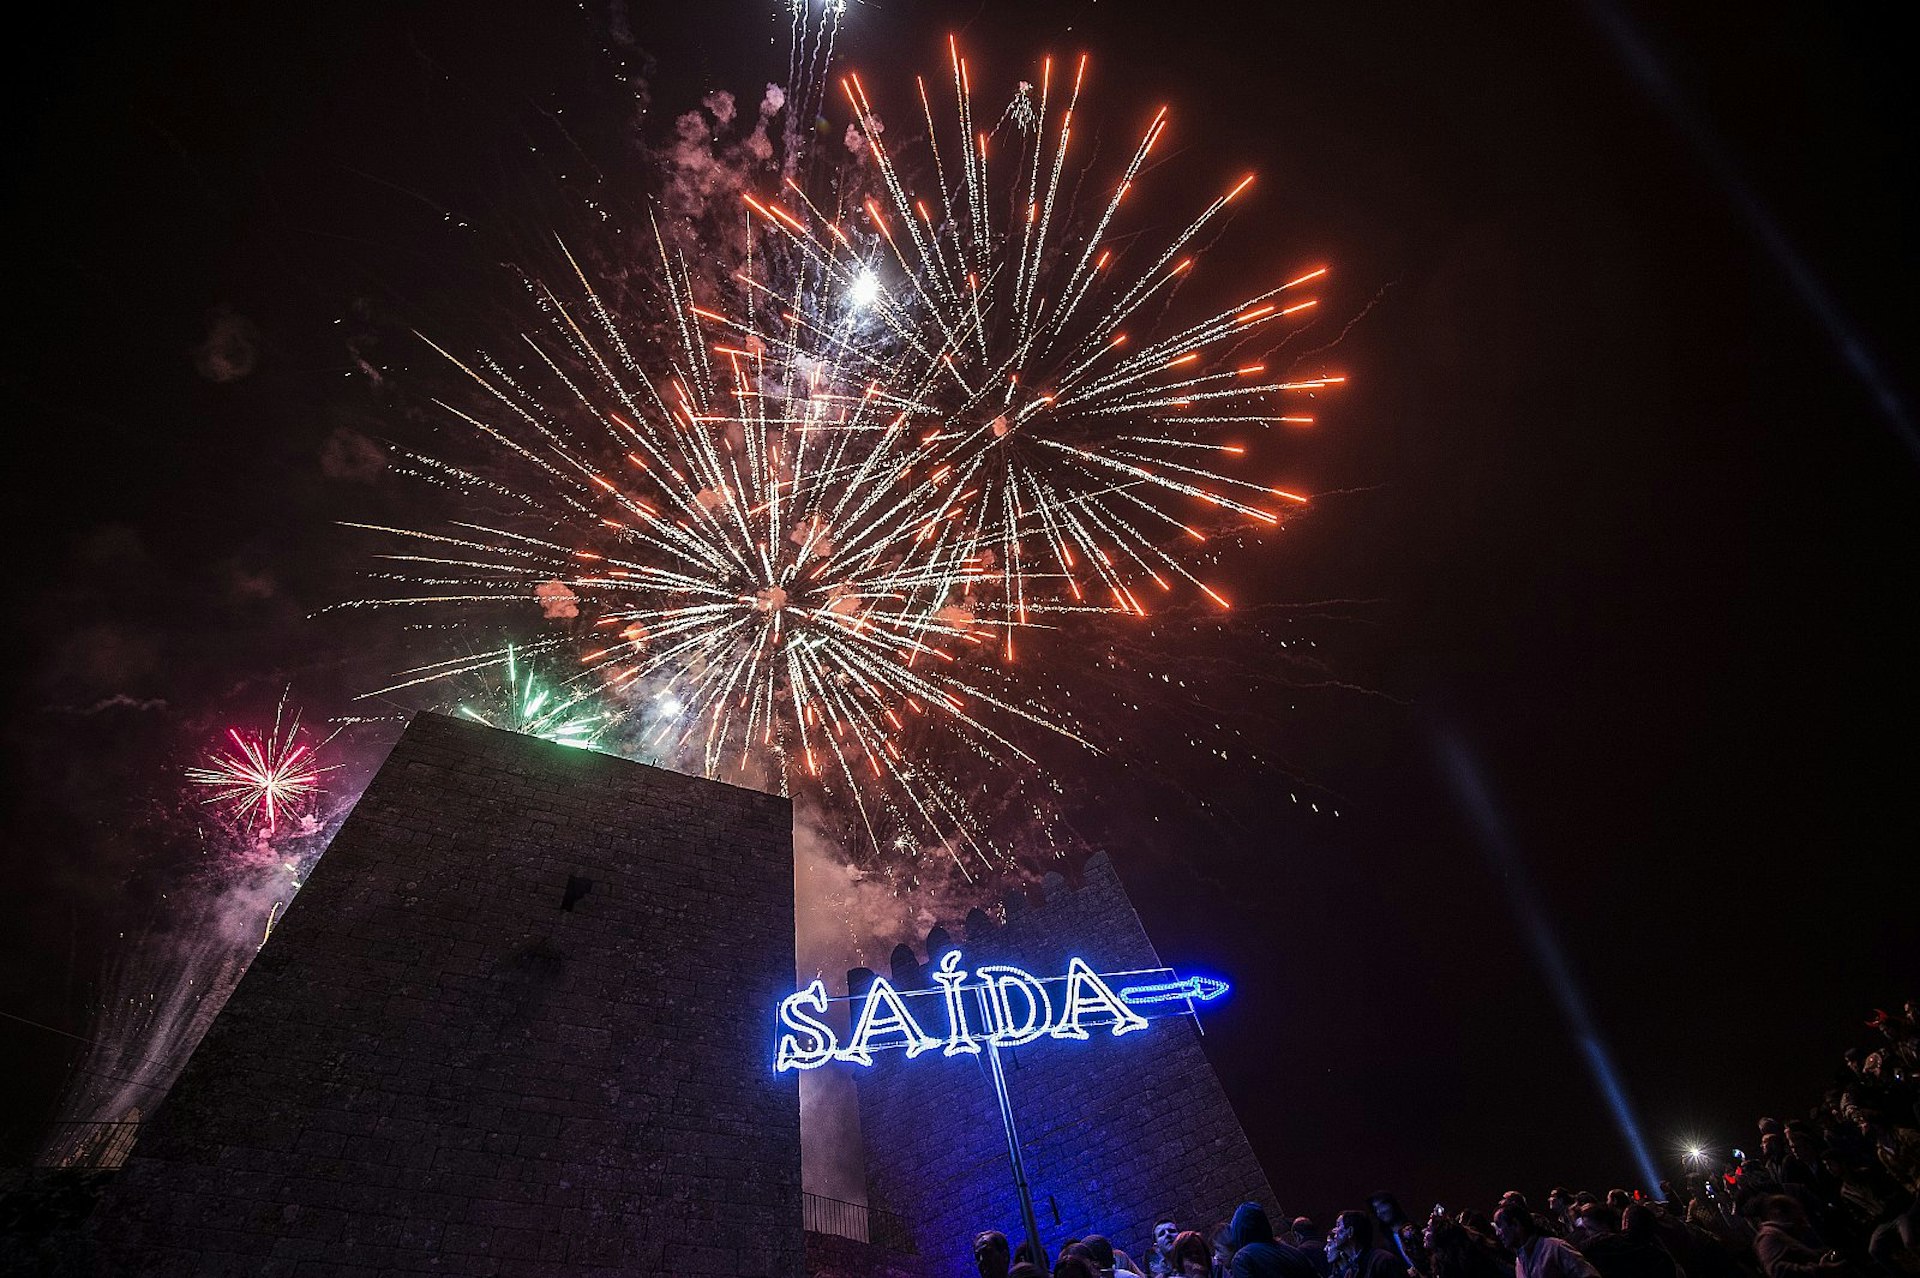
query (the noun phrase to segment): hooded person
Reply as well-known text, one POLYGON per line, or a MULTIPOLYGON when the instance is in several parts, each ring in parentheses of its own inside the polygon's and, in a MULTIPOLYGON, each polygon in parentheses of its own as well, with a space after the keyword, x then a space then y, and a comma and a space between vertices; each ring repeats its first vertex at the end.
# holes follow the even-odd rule
POLYGON ((1316 1278, 1315 1269, 1305 1253, 1298 1248, 1278 1241, 1264 1209, 1258 1203, 1246 1202, 1236 1209, 1229 1227, 1229 1242, 1232 1247, 1231 1278, 1316 1278))

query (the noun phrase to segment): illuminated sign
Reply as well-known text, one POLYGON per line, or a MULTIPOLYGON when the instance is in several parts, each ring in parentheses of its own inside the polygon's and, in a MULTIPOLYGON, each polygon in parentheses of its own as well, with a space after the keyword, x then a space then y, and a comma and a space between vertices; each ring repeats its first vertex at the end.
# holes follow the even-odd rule
POLYGON ((1065 975, 1043 979, 1015 966, 987 965, 966 972, 959 951, 948 951, 930 974, 935 989, 903 990, 877 976, 850 1014, 851 1031, 844 1045, 824 1018, 831 1002, 820 979, 783 1000, 779 1008, 775 1071, 814 1069, 836 1060, 871 1067, 875 1050, 902 1049, 910 1060, 939 1047, 943 1057, 980 1053, 981 1043, 1011 1048, 1045 1038, 1085 1041, 1100 1030, 1115 1038, 1147 1027, 1149 1018, 1194 1014, 1197 1005, 1219 998, 1230 988, 1224 981, 1198 976, 1181 977, 1167 968, 1099 974, 1080 958, 1070 958, 1065 975))

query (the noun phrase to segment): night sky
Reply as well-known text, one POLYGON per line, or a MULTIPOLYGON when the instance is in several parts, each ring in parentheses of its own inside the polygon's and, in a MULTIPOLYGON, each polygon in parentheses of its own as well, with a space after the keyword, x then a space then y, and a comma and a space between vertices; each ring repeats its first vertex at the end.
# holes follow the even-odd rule
MULTIPOLYGON (((1916 386, 1908 67, 1865 5, 1671 13, 1644 5, 855 4, 838 53, 873 82, 936 66, 958 30, 995 102, 1042 52, 1094 55, 1093 107, 1115 148, 1159 102, 1174 104, 1173 173, 1262 176, 1229 241, 1249 273, 1332 261, 1326 335, 1351 382, 1288 464, 1313 513, 1223 570, 1252 615, 1235 659, 1296 683, 1252 705, 1284 770, 1198 761, 1169 726, 1160 782, 1133 792, 1068 776, 1069 807, 1111 850, 1164 959, 1232 975, 1238 991, 1208 1022, 1210 1053, 1286 1208, 1326 1213, 1386 1187, 1411 1203, 1488 1206, 1502 1189, 1634 1184, 1633 1162, 1515 912, 1529 898, 1578 978, 1661 1160, 1689 1140, 1744 1144, 1755 1116, 1811 1106, 1869 1008, 1920 994, 1914 553, 1920 545, 1920 452, 1844 345, 1854 340, 1896 399, 1916 386), (1460 792, 1463 766, 1493 799, 1478 810, 1460 792), (1290 664, 1308 642, 1323 675, 1290 664)), ((84 1036, 96 975, 120 931, 154 915, 176 859, 157 813, 187 751, 229 715, 260 712, 289 684, 310 707, 336 713, 370 676, 347 630, 309 614, 354 592, 364 553, 334 522, 404 507, 409 490, 367 467, 355 441, 404 433, 404 403, 369 392, 359 361, 405 376, 389 334, 482 310, 476 267, 538 237, 588 168, 618 184, 633 130, 656 139, 709 88, 752 97, 785 72, 786 24, 772 4, 640 6, 616 17, 597 4, 71 9, 16 59, 5 214, 10 335, 0 352, 10 482, 4 878, 0 878, 0 1011, 84 1036), (644 116, 613 70, 620 56, 651 85, 644 116)), ((23 1159, 36 1145, 77 1042, 0 1020, 2 1152, 23 1159)), ((1182 676, 1183 650, 1169 641, 1156 668, 1182 676)))

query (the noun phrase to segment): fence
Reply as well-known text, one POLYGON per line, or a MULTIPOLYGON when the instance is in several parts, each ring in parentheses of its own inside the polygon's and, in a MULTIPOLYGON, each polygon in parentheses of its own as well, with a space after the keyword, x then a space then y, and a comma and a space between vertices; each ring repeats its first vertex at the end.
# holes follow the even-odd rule
POLYGON ((893 1213, 867 1206, 810 1193, 802 1193, 803 1227, 808 1231, 839 1236, 884 1247, 897 1252, 912 1253, 914 1248, 910 1234, 903 1220, 893 1213))
POLYGON ((123 1164, 132 1147, 140 1125, 138 1118, 108 1121, 64 1121, 53 1124, 37 1161, 36 1166, 88 1169, 116 1169, 123 1164))

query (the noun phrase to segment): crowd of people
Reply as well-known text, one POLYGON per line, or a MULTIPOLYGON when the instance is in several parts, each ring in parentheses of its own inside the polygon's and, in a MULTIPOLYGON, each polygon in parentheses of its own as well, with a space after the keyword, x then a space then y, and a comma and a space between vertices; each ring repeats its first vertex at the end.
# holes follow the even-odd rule
POLYGON ((1688 1175, 1650 1191, 1613 1189, 1601 1194, 1556 1187, 1537 1205, 1517 1190, 1505 1193, 1491 1211, 1434 1209, 1422 1222, 1411 1219, 1391 1193, 1374 1194, 1365 1210, 1342 1211, 1327 1227, 1304 1215, 1275 1226, 1261 1205, 1246 1202, 1226 1221, 1203 1233, 1172 1219, 1161 1220, 1137 1259, 1097 1233, 1065 1244, 1051 1266, 991 1229, 976 1236, 973 1257, 985 1278, 1237 1278, 1887 1278, 1920 1273, 1920 1007, 1910 1000, 1899 1013, 1877 1012, 1869 1024, 1881 1037, 1872 1047, 1848 1050, 1833 1085, 1804 1119, 1760 1118, 1756 1152, 1689 1150, 1688 1175))

